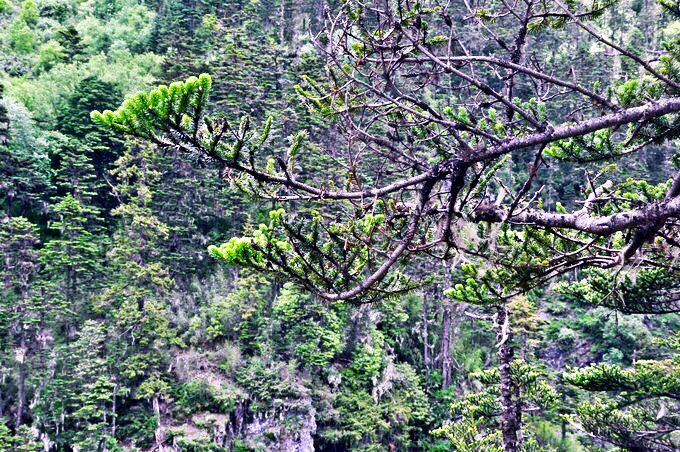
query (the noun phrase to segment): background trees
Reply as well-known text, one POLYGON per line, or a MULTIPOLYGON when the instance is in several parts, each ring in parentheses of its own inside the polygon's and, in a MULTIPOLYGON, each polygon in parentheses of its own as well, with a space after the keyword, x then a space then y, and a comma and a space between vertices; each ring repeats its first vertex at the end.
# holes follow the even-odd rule
MULTIPOLYGON (((23 306, 11 282, 1 286, 7 314, 0 319, 7 351, 0 374, 0 441, 20 447, 104 449, 170 447, 198 450, 229 448, 409 450, 519 447, 539 450, 617 447, 673 450, 677 425, 673 343, 657 341, 677 328, 677 217, 675 207, 675 20, 671 10, 651 2, 588 5, 552 3, 342 5, 300 2, 57 3, 37 0, 0 7, 2 64, 4 137, 3 228, 28 218, 35 267, 23 306), (133 99, 104 122, 147 139, 128 139, 88 121, 89 110, 115 107, 122 95, 201 73, 213 74, 133 99), (21 329, 34 341, 23 362, 14 354, 21 329), (22 426, 15 428, 21 366, 25 370, 22 426), (186 99, 190 122, 167 112, 168 104, 181 113, 186 99), (22 305, 30 321, 22 326, 13 313, 22 305), (220 260, 207 259, 206 246, 229 243, 212 251, 220 260), (242 268, 220 266, 221 257, 242 268)), ((10 247, 21 234, 7 232, 1 245, 10 247)))

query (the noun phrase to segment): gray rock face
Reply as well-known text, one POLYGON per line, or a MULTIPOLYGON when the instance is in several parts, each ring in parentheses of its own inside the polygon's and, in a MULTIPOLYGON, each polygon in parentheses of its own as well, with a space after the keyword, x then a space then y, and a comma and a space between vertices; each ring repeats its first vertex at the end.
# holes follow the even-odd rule
POLYGON ((315 412, 310 400, 306 400, 309 410, 281 412, 277 415, 268 415, 258 416, 250 423, 245 426, 244 436, 247 442, 255 444, 264 444, 268 450, 299 452, 314 452, 314 443, 312 435, 316 432, 315 412))
POLYGON ((313 436, 317 429, 315 412, 310 399, 296 400, 296 409, 280 410, 264 413, 257 413, 252 421, 246 423, 244 419, 245 409, 241 403, 230 414, 201 413, 193 416, 190 424, 172 429, 174 439, 172 447, 165 450, 178 452, 184 450, 190 446, 209 443, 214 444, 228 451, 233 449, 234 444, 237 439, 243 442, 249 447, 258 450, 294 452, 311 452, 315 451, 313 436))
MULTIPOLYGON (((301 377, 281 362, 270 367, 263 366, 257 367, 245 377, 238 377, 237 371, 225 372, 213 363, 228 360, 226 356, 216 357, 190 352, 178 359, 175 371, 181 380, 202 389, 212 403, 203 405, 203 411, 194 412, 189 421, 182 424, 164 428, 167 437, 172 439, 169 451, 177 452, 190 449, 201 450, 217 447, 226 451, 232 450, 240 444, 254 450, 305 452, 315 451, 313 436, 317 431, 316 414, 309 389, 301 381, 301 377)), ((236 369, 241 363, 240 358, 230 358, 236 369)))

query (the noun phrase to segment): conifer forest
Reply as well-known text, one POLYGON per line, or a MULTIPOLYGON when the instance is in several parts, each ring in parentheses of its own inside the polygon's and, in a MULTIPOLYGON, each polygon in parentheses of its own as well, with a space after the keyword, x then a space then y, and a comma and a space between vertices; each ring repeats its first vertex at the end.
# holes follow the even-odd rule
POLYGON ((680 451, 680 3, 673 0, 0 0, 0 451, 45 452, 361 451, 500 452, 680 451))

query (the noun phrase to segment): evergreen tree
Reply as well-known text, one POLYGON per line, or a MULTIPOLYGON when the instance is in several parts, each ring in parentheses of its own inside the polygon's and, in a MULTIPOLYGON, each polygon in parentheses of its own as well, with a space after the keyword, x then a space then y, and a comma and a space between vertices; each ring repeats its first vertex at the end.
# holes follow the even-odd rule
POLYGON ((48 312, 36 287, 39 280, 39 251, 35 248, 39 242, 36 226, 21 216, 4 221, 0 234, 0 251, 3 257, 2 277, 3 301, 0 307, 2 315, 5 349, 3 360, 13 360, 16 364, 16 380, 17 392, 15 400, 16 410, 14 414, 14 424, 17 429, 23 423, 26 412, 26 376, 31 354, 39 344, 36 340, 43 318, 48 312))
POLYGON ((6 114, 4 142, 0 144, 0 173, 2 181, 0 195, 3 207, 4 215, 12 216, 19 215, 31 215, 36 216, 45 212, 45 195, 49 195, 51 188, 51 170, 42 131, 37 130, 31 115, 23 105, 4 99, 0 98, 0 103, 6 114))
MULTIPOLYGON (((113 208, 114 201, 110 194, 110 186, 105 182, 109 177, 108 173, 113 167, 114 162, 122 155, 123 143, 88 120, 88 112, 101 102, 113 104, 120 93, 115 86, 96 77, 88 77, 79 82, 67 100, 65 108, 57 117, 57 129, 72 139, 65 144, 64 152, 55 155, 56 162, 61 168, 63 184, 70 184, 86 185, 87 196, 95 196, 95 200, 83 199, 106 212, 113 208), (87 164, 92 166, 94 173, 90 172, 87 164), (82 180, 75 180, 78 176, 82 180)), ((79 189, 73 185, 73 189, 79 189)))

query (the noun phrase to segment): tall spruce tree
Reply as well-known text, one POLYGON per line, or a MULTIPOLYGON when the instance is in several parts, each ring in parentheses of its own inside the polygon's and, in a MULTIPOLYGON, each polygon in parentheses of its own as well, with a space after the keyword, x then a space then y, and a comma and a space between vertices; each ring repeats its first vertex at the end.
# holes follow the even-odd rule
POLYGON ((11 367, 16 367, 15 381, 17 389, 15 400, 14 424, 16 429, 23 423, 26 412, 27 372, 31 356, 40 345, 36 340, 43 317, 48 312, 42 303, 42 295, 37 291, 40 270, 39 253, 36 247, 39 242, 37 227, 21 216, 7 220, 0 231, 0 251, 3 257, 2 276, 3 301, 0 307, 4 325, 3 332, 7 335, 3 338, 5 343, 3 360, 6 364, 2 367, 10 367, 6 360, 15 361, 11 367))

